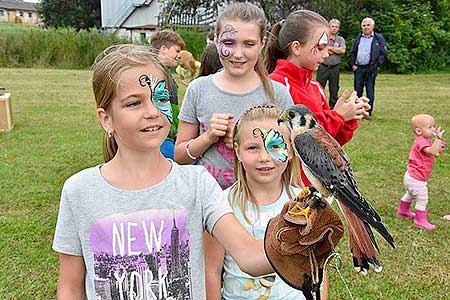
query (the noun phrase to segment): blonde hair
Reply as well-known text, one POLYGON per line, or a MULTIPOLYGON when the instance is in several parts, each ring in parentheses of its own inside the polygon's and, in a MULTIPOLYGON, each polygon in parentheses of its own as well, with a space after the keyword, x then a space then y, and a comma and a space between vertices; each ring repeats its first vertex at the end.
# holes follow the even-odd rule
MULTIPOLYGON (((247 2, 239 2, 227 6, 223 13, 217 18, 216 32, 216 36, 219 36, 223 26, 224 21, 240 20, 240 21, 248 23, 254 23, 260 28, 260 38, 262 43, 264 41, 266 22, 264 11, 255 5, 247 2)), ((264 63, 264 59, 261 52, 254 68, 255 71, 258 75, 262 83, 266 93, 274 104, 276 103, 274 92, 264 63)))
POLYGON ((410 123, 411 123, 411 127, 415 135, 416 134, 417 135, 416 129, 419 128, 421 128, 435 121, 434 117, 428 114, 417 114, 412 117, 410 123))
POLYGON ((192 53, 186 50, 181 50, 179 56, 178 64, 185 69, 186 69, 190 72, 190 76, 193 78, 195 76, 196 70, 196 61, 192 53))
MULTIPOLYGON (((242 164, 237 158, 236 151, 234 153, 234 171, 236 179, 235 184, 231 187, 229 199, 232 207, 239 207, 247 223, 252 224, 247 213, 247 201, 251 202, 254 210, 259 214, 258 208, 252 200, 254 197, 248 185, 245 170, 242 164)), ((235 145, 239 145, 240 135, 241 128, 248 122, 253 121, 261 121, 267 119, 276 119, 280 116, 281 112, 280 108, 271 104, 263 104, 261 105, 253 106, 242 114, 235 127, 233 141, 235 145)), ((300 186, 299 181, 300 176, 299 161, 297 157, 293 155, 281 177, 282 184, 288 195, 289 199, 295 198, 291 186, 300 186)), ((292 154, 292 146, 289 147, 292 154)), ((290 145, 290 141, 285 142, 290 145)))
MULTIPOLYGON (((111 104, 116 95, 117 90, 122 72, 128 69, 139 66, 153 65, 162 70, 164 77, 170 91, 171 88, 170 83, 165 67, 160 64, 156 51, 151 48, 145 46, 129 44, 112 45, 106 49, 97 56, 92 67, 93 73, 92 82, 93 90, 96 102, 97 108, 102 108, 107 112, 110 108, 111 104)), ((103 151, 105 163, 114 157, 118 149, 118 145, 113 135, 109 137, 107 132, 104 132, 103 139, 103 151)))

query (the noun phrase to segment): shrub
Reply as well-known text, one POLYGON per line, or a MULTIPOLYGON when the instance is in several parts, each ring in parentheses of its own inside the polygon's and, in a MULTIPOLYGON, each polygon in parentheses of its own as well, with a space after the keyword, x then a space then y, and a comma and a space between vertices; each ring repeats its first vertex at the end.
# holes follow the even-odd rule
POLYGON ((186 50, 190 51, 194 56, 197 60, 200 60, 204 49, 206 45, 206 37, 207 33, 204 32, 192 31, 178 29, 177 31, 183 39, 186 45, 186 50))
POLYGON ((95 29, 89 30, 81 30, 78 32, 72 28, 51 29, 45 30, 31 30, 13 33, 0 31, 0 67, 50 67, 80 69, 89 68, 92 64, 97 54, 112 44, 124 42, 111 34, 104 34, 95 29))

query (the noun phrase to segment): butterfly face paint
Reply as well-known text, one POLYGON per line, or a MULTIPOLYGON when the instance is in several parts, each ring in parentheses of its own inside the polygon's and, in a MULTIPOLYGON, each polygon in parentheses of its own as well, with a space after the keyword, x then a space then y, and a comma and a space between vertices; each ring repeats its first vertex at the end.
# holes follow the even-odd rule
POLYGON ((142 87, 149 86, 151 93, 150 97, 153 104, 159 111, 165 115, 172 125, 173 119, 173 115, 171 106, 169 98, 169 93, 166 87, 166 83, 164 80, 158 81, 158 79, 152 75, 148 76, 144 74, 139 77, 139 82, 142 87))
POLYGON ((286 162, 288 158, 289 152, 287 146, 281 133, 277 130, 271 129, 267 132, 264 131, 259 128, 255 128, 253 131, 253 135, 256 139, 259 135, 262 138, 265 149, 271 158, 277 160, 281 162, 286 162))
POLYGON ((236 42, 235 39, 235 35, 239 32, 233 28, 230 24, 226 24, 222 33, 220 36, 219 43, 219 54, 223 59, 227 59, 231 56, 232 52, 231 46, 236 42))

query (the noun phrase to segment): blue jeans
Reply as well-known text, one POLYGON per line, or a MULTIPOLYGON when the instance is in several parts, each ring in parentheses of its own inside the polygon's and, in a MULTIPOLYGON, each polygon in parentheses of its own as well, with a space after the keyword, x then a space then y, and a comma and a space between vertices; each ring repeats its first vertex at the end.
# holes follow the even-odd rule
POLYGON ((368 114, 372 115, 374 104, 374 96, 375 82, 377 74, 376 71, 376 66, 374 72, 373 67, 375 66, 366 65, 368 66, 360 66, 354 71, 354 88, 357 92, 358 97, 362 97, 364 88, 365 86, 367 98, 369 98, 369 103, 371 107, 368 114))

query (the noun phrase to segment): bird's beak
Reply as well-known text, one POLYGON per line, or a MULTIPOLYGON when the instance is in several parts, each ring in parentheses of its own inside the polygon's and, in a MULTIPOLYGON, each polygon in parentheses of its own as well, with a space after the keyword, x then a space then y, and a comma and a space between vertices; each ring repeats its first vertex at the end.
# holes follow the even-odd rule
POLYGON ((280 124, 285 122, 289 120, 288 113, 286 112, 282 114, 281 115, 278 119, 277 122, 279 126, 280 124))

